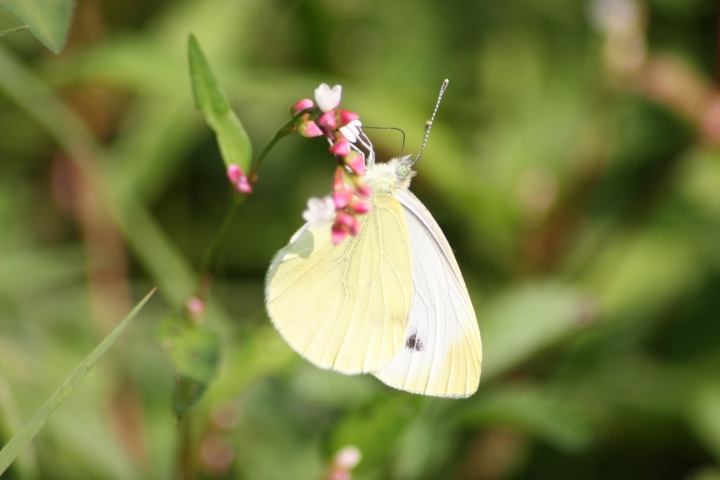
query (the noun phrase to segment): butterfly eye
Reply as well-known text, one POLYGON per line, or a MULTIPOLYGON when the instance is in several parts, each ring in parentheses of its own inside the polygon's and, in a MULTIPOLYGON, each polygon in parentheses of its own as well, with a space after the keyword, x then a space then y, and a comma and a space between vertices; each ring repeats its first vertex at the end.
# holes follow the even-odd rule
POLYGON ((409 176, 411 172, 411 168, 405 165, 402 165, 397 168, 396 172, 397 176, 401 178, 405 178, 409 176))

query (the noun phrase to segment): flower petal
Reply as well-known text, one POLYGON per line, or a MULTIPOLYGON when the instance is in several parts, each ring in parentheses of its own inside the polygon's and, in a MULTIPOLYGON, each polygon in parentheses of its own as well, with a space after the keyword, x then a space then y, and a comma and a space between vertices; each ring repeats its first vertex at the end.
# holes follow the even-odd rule
POLYGON ((331 88, 326 84, 322 83, 315 91, 315 96, 316 102, 321 111, 325 112, 333 110, 340 104, 342 89, 341 85, 336 85, 331 88))
POLYGON ((302 214, 304 220, 309 223, 313 227, 321 227, 331 222, 335 216, 335 206, 333 200, 329 195, 321 199, 316 197, 312 197, 307 201, 308 208, 302 214))
POLYGON ((306 121, 301 123, 297 128, 298 133, 302 136, 307 138, 311 138, 323 135, 322 131, 315 122, 311 120, 306 121))
POLYGON ((304 110, 313 108, 314 106, 313 102, 309 99, 304 99, 299 101, 291 107, 291 114, 294 116, 304 110))
POLYGON ((329 130, 335 130, 337 127, 337 122, 333 111, 327 111, 321 115, 318 119, 318 124, 323 127, 329 130))
POLYGON ((329 149, 332 154, 339 157, 344 157, 350 154, 351 150, 350 144, 343 138, 337 142, 332 145, 329 149))

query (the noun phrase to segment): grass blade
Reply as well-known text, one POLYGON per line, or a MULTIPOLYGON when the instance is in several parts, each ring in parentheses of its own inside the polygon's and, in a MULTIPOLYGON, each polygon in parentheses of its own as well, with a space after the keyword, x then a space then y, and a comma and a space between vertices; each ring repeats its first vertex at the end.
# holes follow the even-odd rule
POLYGON ((45 424, 49 417, 62 402, 75 388, 99 359, 103 356, 138 313, 156 290, 154 288, 119 324, 77 367, 62 384, 0 452, 0 475, 2 475, 45 424))
POLYGON ((11 29, 0 32, 0 37, 8 35, 24 30, 28 29, 28 25, 24 25, 22 26, 16 27, 11 29))

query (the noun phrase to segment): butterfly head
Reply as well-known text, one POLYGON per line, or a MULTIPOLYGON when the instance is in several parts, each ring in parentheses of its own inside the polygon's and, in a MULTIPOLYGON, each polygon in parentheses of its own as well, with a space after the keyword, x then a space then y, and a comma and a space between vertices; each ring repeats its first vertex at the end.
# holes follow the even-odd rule
POLYGON ((365 178, 366 181, 373 191, 373 195, 382 194, 393 194, 397 189, 408 190, 412 178, 417 173, 411 168, 412 158, 408 156, 397 157, 383 163, 377 163, 368 168, 365 178))

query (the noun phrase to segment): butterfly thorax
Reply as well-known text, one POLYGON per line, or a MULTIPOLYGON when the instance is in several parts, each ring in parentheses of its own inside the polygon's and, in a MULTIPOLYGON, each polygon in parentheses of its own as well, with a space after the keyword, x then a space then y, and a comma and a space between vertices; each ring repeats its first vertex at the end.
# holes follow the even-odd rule
POLYGON ((394 158, 384 163, 380 163, 369 166, 366 174, 365 179, 372 190, 374 194, 393 194, 397 189, 408 190, 412 177, 417 173, 410 167, 410 156, 394 158))

